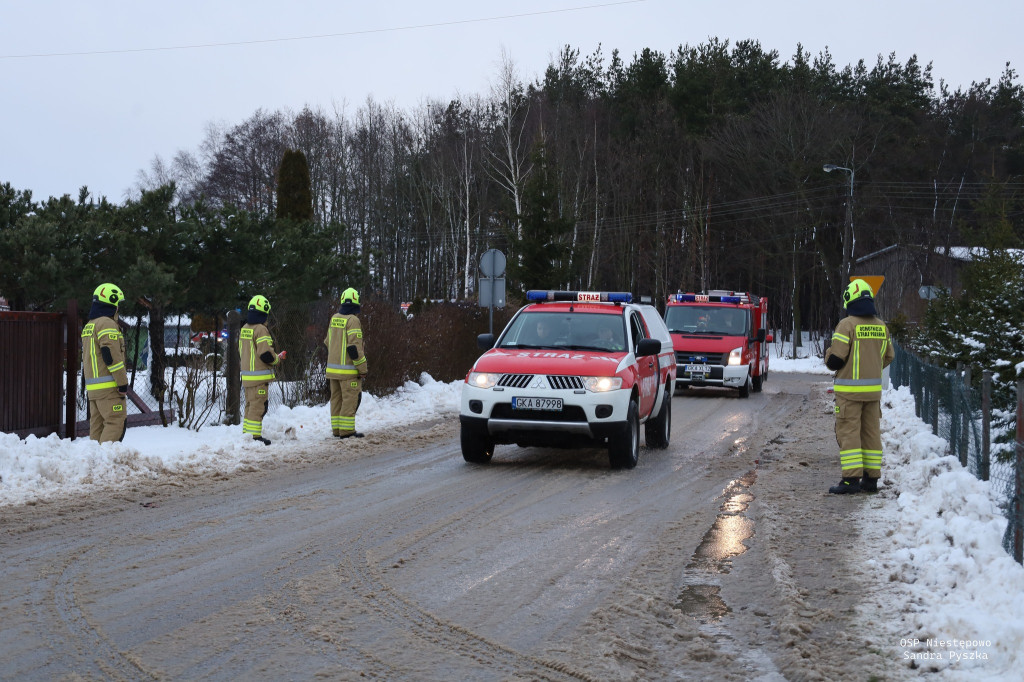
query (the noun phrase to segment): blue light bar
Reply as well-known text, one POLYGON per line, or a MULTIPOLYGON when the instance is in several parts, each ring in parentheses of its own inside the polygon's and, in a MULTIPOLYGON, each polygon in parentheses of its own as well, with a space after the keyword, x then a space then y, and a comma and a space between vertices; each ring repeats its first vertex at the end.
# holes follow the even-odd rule
POLYGON ((543 290, 530 290, 526 292, 526 300, 535 302, 546 301, 581 302, 599 302, 632 303, 632 294, 627 292, 590 292, 543 290))
POLYGON ((743 302, 743 298, 739 296, 712 295, 687 293, 688 294, 678 293, 669 296, 669 302, 711 302, 734 303, 739 303, 743 302))

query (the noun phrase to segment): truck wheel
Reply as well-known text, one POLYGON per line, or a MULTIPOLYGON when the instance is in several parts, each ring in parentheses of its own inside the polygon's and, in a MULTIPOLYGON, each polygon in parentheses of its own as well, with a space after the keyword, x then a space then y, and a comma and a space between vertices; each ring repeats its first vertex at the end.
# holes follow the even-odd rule
POLYGON ((743 386, 739 388, 739 398, 748 398, 750 394, 751 384, 751 379, 748 373, 747 379, 743 386))
POLYGON ((754 392, 761 392, 762 388, 762 376, 754 376, 752 382, 752 387, 754 392))
POLYGON ((612 469, 631 469, 635 467, 638 461, 639 449, 639 409, 635 400, 630 400, 627 411, 626 423, 621 432, 609 438, 609 462, 612 469))
POLYGON ((647 445, 654 448, 661 449, 667 448, 669 444, 671 427, 671 397, 667 389, 666 389, 661 408, 657 416, 649 420, 645 425, 645 436, 647 445))
POLYGON ((494 450, 494 442, 489 438, 469 429, 462 427, 461 432, 461 449, 465 462, 486 464, 491 460, 494 450))

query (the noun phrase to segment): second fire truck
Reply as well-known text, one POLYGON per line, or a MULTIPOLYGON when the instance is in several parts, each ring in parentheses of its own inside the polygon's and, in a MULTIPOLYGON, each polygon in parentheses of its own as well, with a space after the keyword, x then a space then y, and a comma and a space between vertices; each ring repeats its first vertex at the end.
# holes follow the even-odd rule
POLYGON ((672 337, 677 365, 676 387, 712 386, 736 389, 743 399, 752 391, 760 391, 768 373, 768 345, 773 339, 767 332, 767 299, 747 292, 713 290, 699 293, 677 293, 669 296, 664 315, 665 321, 672 337))

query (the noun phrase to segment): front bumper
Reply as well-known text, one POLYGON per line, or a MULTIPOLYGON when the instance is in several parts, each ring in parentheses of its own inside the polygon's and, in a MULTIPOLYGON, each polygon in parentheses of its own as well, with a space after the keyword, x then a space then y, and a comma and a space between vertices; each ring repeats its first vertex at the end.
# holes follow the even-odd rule
POLYGON ((496 388, 484 389, 464 385, 461 398, 460 421, 463 429, 470 429, 499 443, 517 443, 523 445, 540 445, 563 446, 600 443, 624 429, 631 391, 626 389, 597 393, 577 389, 550 390, 496 388), (561 411, 527 410, 512 409, 512 397, 533 396, 562 399, 563 407, 561 411))
POLYGON ((685 364, 677 364, 677 378, 676 387, 691 386, 717 386, 729 388, 740 388, 746 384, 750 370, 749 365, 711 365, 711 373, 702 378, 691 378, 689 373, 684 371, 685 364))

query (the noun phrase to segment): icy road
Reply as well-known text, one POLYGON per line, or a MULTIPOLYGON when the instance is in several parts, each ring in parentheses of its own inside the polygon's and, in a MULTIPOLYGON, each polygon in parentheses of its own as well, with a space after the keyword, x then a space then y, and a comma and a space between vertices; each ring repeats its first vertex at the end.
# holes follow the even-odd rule
POLYGON ((848 507, 824 493, 835 477, 835 443, 823 376, 773 374, 762 392, 742 401, 732 392, 692 389, 674 397, 671 446, 666 450, 642 449, 638 467, 630 471, 610 471, 604 450, 563 451, 500 445, 490 465, 468 465, 459 453, 457 416, 355 441, 324 441, 320 449, 284 444, 281 464, 219 477, 180 477, 124 491, 1 510, 0 679, 187 680, 285 679, 482 680, 839 679, 855 664, 859 677, 901 678, 897 655, 863 646, 871 630, 854 619, 860 588, 871 581, 849 558, 853 543, 842 517, 848 507))

